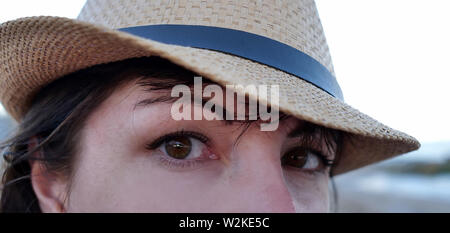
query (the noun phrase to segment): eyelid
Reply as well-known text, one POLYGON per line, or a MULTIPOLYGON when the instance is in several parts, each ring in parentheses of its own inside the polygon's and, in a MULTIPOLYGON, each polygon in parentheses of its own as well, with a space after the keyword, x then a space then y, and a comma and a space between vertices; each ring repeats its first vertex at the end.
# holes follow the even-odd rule
POLYGON ((210 142, 209 138, 200 133, 192 131, 179 130, 168 134, 166 134, 156 139, 152 142, 148 144, 147 145, 147 149, 153 150, 157 148, 163 143, 175 137, 184 136, 190 137, 194 138, 207 145, 208 147, 209 140, 210 142))

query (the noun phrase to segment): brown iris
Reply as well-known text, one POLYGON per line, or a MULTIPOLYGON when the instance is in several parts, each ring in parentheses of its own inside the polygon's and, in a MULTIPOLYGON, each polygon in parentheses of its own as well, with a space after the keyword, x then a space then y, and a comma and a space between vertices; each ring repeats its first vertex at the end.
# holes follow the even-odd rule
POLYGON ((300 168, 303 168, 307 161, 307 150, 303 148, 295 148, 285 154, 282 158, 282 164, 300 168))
POLYGON ((168 155, 176 159, 183 159, 187 157, 191 151, 192 147, 192 144, 189 138, 184 136, 176 136, 178 137, 173 137, 171 140, 166 143, 165 148, 167 152, 168 155))

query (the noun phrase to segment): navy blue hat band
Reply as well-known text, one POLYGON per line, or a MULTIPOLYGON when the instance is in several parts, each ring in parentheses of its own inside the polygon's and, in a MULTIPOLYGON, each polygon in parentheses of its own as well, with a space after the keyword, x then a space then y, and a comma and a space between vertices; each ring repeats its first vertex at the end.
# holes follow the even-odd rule
POLYGON ((269 38, 243 31, 231 29, 208 26, 194 25, 177 25, 166 24, 162 25, 151 25, 121 28, 118 30, 132 34, 141 37, 164 43, 169 44, 212 50, 226 53, 241 57, 264 64, 288 73, 311 83, 337 98, 343 100, 342 92, 335 77, 321 64, 313 58, 306 54, 290 46, 269 38))

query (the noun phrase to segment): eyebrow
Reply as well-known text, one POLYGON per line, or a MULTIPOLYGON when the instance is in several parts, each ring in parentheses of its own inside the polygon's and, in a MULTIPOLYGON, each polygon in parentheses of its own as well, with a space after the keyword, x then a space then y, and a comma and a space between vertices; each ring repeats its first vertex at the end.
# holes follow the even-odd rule
POLYGON ((168 103, 173 102, 180 97, 174 97, 166 95, 163 95, 165 96, 161 96, 152 98, 147 98, 140 101, 135 104, 133 110, 135 110, 140 107, 146 107, 155 103, 168 103))
MULTIPOLYGON (((162 96, 148 98, 138 101, 134 106, 133 110, 135 110, 138 108, 144 108, 156 103, 172 103, 181 97, 173 97, 169 95, 160 95, 162 96)), ((218 104, 217 103, 214 105, 216 109, 218 108, 223 110, 225 113, 224 117, 231 115, 231 114, 227 109, 222 106, 224 105, 218 104)), ((234 115, 232 120, 223 120, 226 121, 226 124, 230 124, 233 122, 252 121, 250 120, 241 120, 233 119, 238 117, 236 116, 238 115, 234 115)), ((202 96, 202 107, 203 105, 203 108, 207 101, 208 101, 214 97, 206 97, 202 96)), ((246 119, 250 118, 246 111, 245 119, 246 119)), ((194 100, 193 96, 191 99, 194 100)), ((279 113, 283 115, 285 114, 281 113, 279 113)))

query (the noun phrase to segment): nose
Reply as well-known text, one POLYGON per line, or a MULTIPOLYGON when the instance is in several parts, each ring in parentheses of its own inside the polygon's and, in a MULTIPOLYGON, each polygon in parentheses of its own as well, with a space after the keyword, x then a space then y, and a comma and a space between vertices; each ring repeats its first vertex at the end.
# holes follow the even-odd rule
POLYGON ((233 153, 228 176, 229 182, 236 194, 235 200, 240 200, 239 212, 295 212, 293 200, 285 182, 279 155, 279 150, 271 144, 267 144, 263 146, 259 143, 249 143, 241 147, 233 153))

